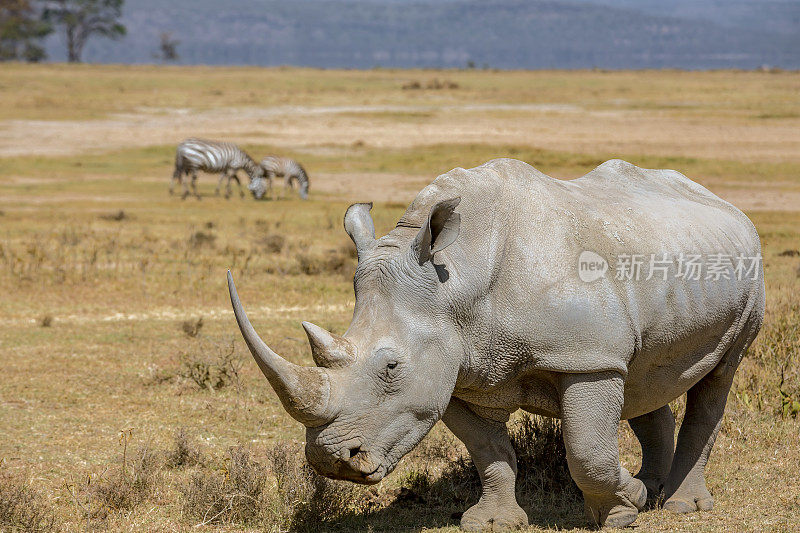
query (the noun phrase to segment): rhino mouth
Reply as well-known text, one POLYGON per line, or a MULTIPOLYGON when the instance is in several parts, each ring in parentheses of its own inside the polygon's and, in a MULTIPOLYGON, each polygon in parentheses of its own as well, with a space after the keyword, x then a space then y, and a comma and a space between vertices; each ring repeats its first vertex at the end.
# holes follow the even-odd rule
POLYGON ((383 464, 379 464, 373 467, 371 465, 366 469, 361 468, 357 469, 350 465, 344 462, 339 462, 336 469, 331 472, 320 472, 325 476, 334 479, 343 480, 366 485, 371 485, 379 482, 387 475, 387 470, 383 464))
POLYGON ((365 484, 373 484, 377 483, 385 477, 385 471, 383 465, 379 465, 374 471, 370 473, 365 475, 364 478, 365 484))

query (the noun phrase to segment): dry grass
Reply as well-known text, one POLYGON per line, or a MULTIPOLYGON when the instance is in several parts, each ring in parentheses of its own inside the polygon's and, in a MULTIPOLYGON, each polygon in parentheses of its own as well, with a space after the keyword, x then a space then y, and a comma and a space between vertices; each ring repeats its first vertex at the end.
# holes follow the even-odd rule
MULTIPOLYGON (((394 71, 356 72, 293 70, 8 65, 0 74, 0 119, 53 119, 39 128, 7 122, 0 153, 16 153, 0 160, 0 344, 3 348, 3 378, 0 382, 0 456, 5 458, 0 485, 0 530, 15 528, 175 531, 209 522, 197 530, 417 530, 427 527, 455 530, 458 514, 477 498, 476 474, 461 445, 439 424, 382 484, 367 489, 320 479, 303 466, 303 429, 283 411, 238 336, 225 285, 225 270, 231 268, 252 321, 274 349, 296 363, 312 363, 300 320, 308 320, 341 334, 352 313, 355 253, 340 224, 348 202, 377 200, 373 213, 378 234, 391 229, 417 190, 441 172, 500 156, 518 157, 555 176, 578 176, 609 157, 622 156, 644 166, 676 168, 724 196, 742 199, 763 240, 769 304, 764 329, 738 372, 708 474, 716 510, 682 518, 660 511, 643 513, 637 521, 640 531, 797 530, 800 526, 800 374, 800 256, 800 213, 792 201, 800 191, 798 75, 741 72, 529 73, 394 71), (311 200, 254 201, 211 197, 214 176, 200 178, 201 201, 170 198, 166 192, 176 139, 185 133, 240 139, 254 155, 277 152, 301 159, 311 175, 311 200), (265 114, 257 106, 300 104, 321 111, 293 119, 265 114), (458 83, 458 90, 401 90, 403 84, 416 79, 423 88, 438 78, 458 83), (128 120, 144 106, 148 119, 128 120), (37 157, 37 145, 57 152, 37 157), (121 443, 120 428, 136 428, 121 443), (367 112, 352 107, 384 106, 367 112)), ((565 473, 557 424, 523 419, 511 423, 520 460, 519 498, 536 529, 583 527, 581 506, 565 473)), ((620 425, 621 459, 628 470, 638 470, 639 448, 627 424, 620 425)))

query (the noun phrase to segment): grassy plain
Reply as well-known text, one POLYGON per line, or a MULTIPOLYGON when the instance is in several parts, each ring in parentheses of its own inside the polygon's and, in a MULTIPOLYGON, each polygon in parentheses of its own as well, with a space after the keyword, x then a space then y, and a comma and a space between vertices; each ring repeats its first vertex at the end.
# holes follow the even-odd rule
MULTIPOLYGON (((255 326, 278 352, 297 362, 311 363, 300 321, 309 320, 341 334, 352 312, 353 253, 340 221, 349 202, 377 200, 373 213, 379 233, 389 231, 420 187, 455 166, 471 167, 494 157, 517 157, 558 178, 579 176, 606 159, 621 157, 642 166, 677 169, 746 210, 762 236, 768 293, 766 325, 738 373, 707 476, 718 506, 711 512, 679 517, 659 510, 639 515, 640 530, 798 530, 800 517, 800 307, 800 73, 708 72, 537 72, 260 69, 3 65, 0 74, 0 347, 3 370, 0 391, 0 531, 12 529, 23 508, 36 510, 57 529, 163 530, 274 530, 309 527, 308 517, 323 516, 322 530, 418 530, 425 527, 455 528, 451 514, 474 502, 464 473, 447 466, 465 452, 439 425, 399 470, 371 492, 321 484, 303 476, 295 456, 305 433, 283 410, 247 354, 229 310, 223 273, 230 267, 255 326), (311 200, 303 202, 293 196, 265 202, 212 196, 216 177, 200 176, 201 202, 166 195, 175 143, 189 134, 235 140, 256 157, 277 151, 300 159, 311 175, 311 200), (221 503, 208 498, 202 487, 230 496, 221 503), (434 89, 434 80, 451 82, 455 87, 434 89), (247 450, 255 463, 244 460, 234 447, 247 450)), ((569 491, 556 496, 546 483, 520 496, 535 528, 573 529, 583 526, 580 506, 569 491)), ((623 463, 635 472, 639 448, 626 423, 620 429, 623 463)))

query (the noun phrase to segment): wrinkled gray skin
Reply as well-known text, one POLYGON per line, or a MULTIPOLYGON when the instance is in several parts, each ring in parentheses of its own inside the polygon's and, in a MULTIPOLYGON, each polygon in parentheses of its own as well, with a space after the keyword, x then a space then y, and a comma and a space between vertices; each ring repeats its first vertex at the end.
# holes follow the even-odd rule
POLYGON ((584 495, 587 519, 594 524, 622 527, 633 522, 648 498, 664 493, 666 508, 679 513, 712 509, 713 499, 704 481, 704 469, 721 421, 733 373, 762 323, 765 293, 760 265, 757 279, 688 280, 672 275, 666 280, 619 281, 612 275, 587 283, 577 277, 579 253, 589 249, 610 261, 619 254, 760 254, 760 241, 752 224, 740 211, 675 171, 642 169, 618 160, 607 162, 578 180, 558 181, 521 162, 504 158, 467 171, 459 168, 437 178, 417 196, 394 230, 376 241, 368 203, 349 207, 344 226, 356 244, 359 259, 354 281, 356 301, 352 323, 342 338, 304 322, 317 368, 294 366, 270 350, 250 326, 229 276, 230 293, 240 328, 258 363, 290 414, 307 426, 306 458, 321 475, 363 483, 378 483, 441 419, 467 446, 484 485, 480 501, 464 513, 461 524, 467 530, 496 530, 527 525, 527 517, 515 499, 516 460, 504 424, 517 408, 561 419, 570 471, 584 495), (635 478, 618 463, 617 428, 621 419, 628 419, 643 447, 643 466, 635 478), (688 392, 685 417, 675 447, 674 420, 667 403, 688 392))

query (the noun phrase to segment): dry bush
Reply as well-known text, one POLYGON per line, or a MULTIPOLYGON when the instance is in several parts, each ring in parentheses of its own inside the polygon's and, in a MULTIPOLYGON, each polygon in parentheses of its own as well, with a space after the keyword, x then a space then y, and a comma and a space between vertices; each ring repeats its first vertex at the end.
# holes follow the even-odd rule
POLYGON ((0 471, 0 531, 50 532, 56 530, 56 518, 52 508, 42 495, 25 479, 7 472, 0 471))
MULTIPOLYGON (((517 490, 520 501, 540 503, 543 499, 564 506, 571 505, 580 500, 581 495, 569 473, 561 429, 559 421, 526 414, 510 427, 509 435, 517 456, 517 490)), ((460 453, 453 440, 452 448, 434 446, 435 456, 427 460, 418 461, 422 466, 407 473, 404 486, 407 490, 398 492, 396 504, 403 506, 423 504, 427 506, 443 507, 462 511, 479 500, 481 492, 481 481, 472 460, 460 453), (435 472, 436 459, 446 460, 456 454, 457 458, 444 466, 440 475, 435 472)))
POLYGON ((342 244, 339 248, 340 253, 345 256, 350 258, 352 260, 356 261, 358 256, 357 254, 357 250, 354 243, 349 240, 342 244))
POLYGON ((369 510, 364 508, 368 501, 366 490, 350 483, 327 479, 315 473, 305 460, 302 449, 296 445, 282 443, 275 446, 270 452, 272 473, 275 479, 279 506, 273 508, 273 520, 292 531, 317 531, 321 523, 332 522, 358 510, 369 510))
POLYGON ((196 337, 199 333, 203 326, 203 317, 201 317, 196 320, 192 319, 186 320, 182 322, 181 327, 182 331, 189 337, 192 338, 196 337))
POLYGON ((278 254, 283 250, 285 246, 286 240, 284 236, 279 234, 269 234, 259 239, 258 244, 260 245, 270 253, 274 254, 278 254))
POLYGON ((213 248, 215 244, 216 239, 216 235, 210 232, 196 231, 190 236, 189 241, 189 246, 196 249, 204 247, 213 248))
POLYGON ((447 89, 459 89, 459 84, 455 82, 448 80, 444 80, 434 79, 427 84, 426 88, 434 90, 447 89))
POLYGON ((233 339, 229 342, 219 342, 203 343, 200 347, 199 353, 181 353, 178 375, 195 383, 199 388, 213 391, 232 384, 239 386, 240 382, 239 373, 243 365, 241 358, 236 354, 233 339))
POLYGON ((93 496, 99 503, 98 514, 108 511, 130 510, 150 497, 157 485, 160 475, 160 464, 157 454, 150 450, 149 446, 145 445, 134 455, 133 460, 129 462, 125 453, 121 464, 98 479, 93 488, 93 496))
POLYGON ((180 490, 183 496, 183 514, 203 524, 269 526, 280 531, 318 531, 321 525, 349 516, 368 503, 367 490, 349 483, 333 481, 317 475, 305 461, 301 445, 281 443, 268 451, 269 463, 264 465, 252 460, 250 453, 245 447, 233 447, 228 450, 223 467, 218 471, 197 471, 180 490))
POLYGON ((101 220, 114 221, 122 221, 126 219, 130 218, 130 216, 126 214, 124 210, 119 210, 118 212, 100 215, 101 220))
POLYGON ((39 325, 44 328, 51 327, 54 319, 52 315, 47 314, 39 318, 39 325))
POLYGON ((185 516, 198 520, 203 524, 256 524, 263 521, 267 514, 269 494, 267 490, 269 480, 266 468, 251 459, 249 451, 243 447, 233 447, 228 450, 224 468, 217 472, 200 471, 195 473, 180 489, 183 496, 183 512, 185 516))
POLYGON ((177 468, 192 467, 203 462, 203 454, 196 443, 189 434, 185 428, 181 427, 175 432, 173 444, 172 448, 165 453, 165 465, 169 468, 177 468))
POLYGON ((582 496, 569 471, 560 420, 526 414, 513 425, 510 432, 511 441, 517 455, 518 471, 517 491, 521 494, 549 495, 554 498, 579 500, 582 496))
POLYGON ((428 90, 457 89, 460 87, 458 83, 448 80, 440 80, 437 78, 429 81, 423 85, 420 81, 416 80, 407 83, 402 86, 402 90, 420 90, 424 89, 428 90))
POLYGON ((343 248, 327 250, 323 255, 302 252, 297 254, 296 258, 300 272, 307 275, 332 274, 339 274, 347 271, 347 267, 353 265, 352 257, 350 256, 350 252, 343 248))
POLYGON ((93 520, 105 520, 112 513, 122 511, 130 511, 138 505, 151 498, 161 482, 161 462, 158 455, 146 444, 137 451, 129 454, 128 447, 133 430, 129 429, 120 432, 120 444, 124 448, 119 464, 111 466, 100 474, 89 474, 78 482, 66 483, 65 487, 77 511, 89 529, 93 520))

